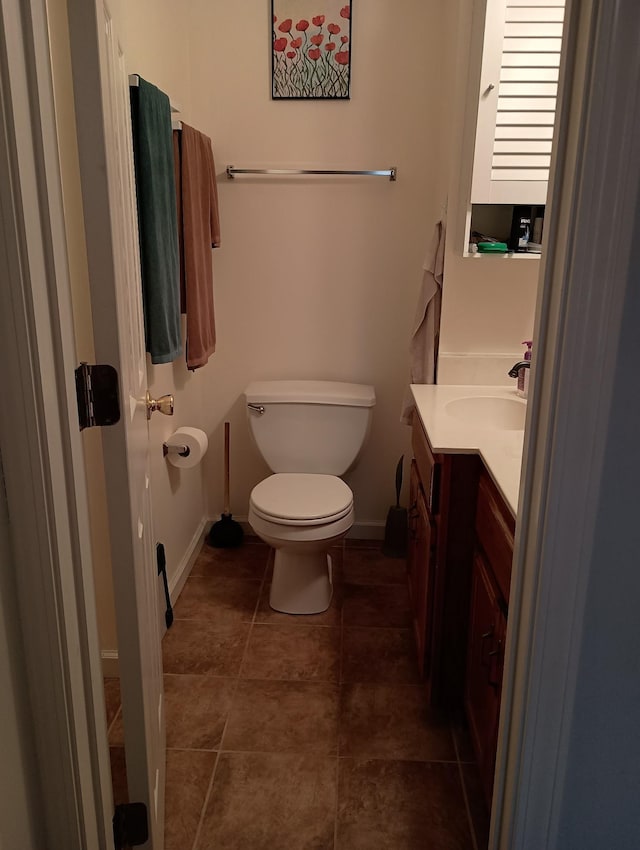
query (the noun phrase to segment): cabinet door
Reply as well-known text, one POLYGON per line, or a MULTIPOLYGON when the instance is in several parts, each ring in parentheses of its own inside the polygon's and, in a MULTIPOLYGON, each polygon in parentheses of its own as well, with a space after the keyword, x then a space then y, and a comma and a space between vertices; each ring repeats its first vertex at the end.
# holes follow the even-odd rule
POLYGON ((486 470, 481 473, 479 481, 475 525, 476 543, 490 565, 492 574, 495 579, 498 589, 505 600, 509 599, 514 544, 515 526, 514 518, 486 470))
POLYGON ((491 806, 501 691, 504 642, 506 631, 506 620, 500 608, 492 579, 480 554, 476 552, 473 565, 468 659, 465 700, 466 711, 487 804, 491 806))
POLYGON ((411 500, 410 535, 408 565, 409 587, 420 674, 427 679, 430 671, 433 624, 434 572, 435 558, 435 525, 429 513, 415 464, 412 466, 411 489, 411 500))
POLYGON ((546 0, 529 0, 526 6, 514 0, 487 0, 471 200, 472 203, 517 204, 544 204, 546 199, 555 113, 564 15, 564 1, 560 0, 552 5, 546 0))

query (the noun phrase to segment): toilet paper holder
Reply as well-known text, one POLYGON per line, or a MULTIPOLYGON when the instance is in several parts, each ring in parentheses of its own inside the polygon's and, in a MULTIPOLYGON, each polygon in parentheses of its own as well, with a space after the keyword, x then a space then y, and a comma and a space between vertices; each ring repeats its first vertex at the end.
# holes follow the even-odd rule
POLYGON ((206 433, 200 429, 189 426, 183 426, 164 438, 163 445, 163 457, 167 464, 180 469, 190 469, 198 465, 202 460, 208 448, 208 438, 206 433))
POLYGON ((163 457, 166 457, 168 453, 177 454, 183 457, 188 457, 190 454, 190 448, 185 445, 168 445, 167 443, 163 443, 163 457))

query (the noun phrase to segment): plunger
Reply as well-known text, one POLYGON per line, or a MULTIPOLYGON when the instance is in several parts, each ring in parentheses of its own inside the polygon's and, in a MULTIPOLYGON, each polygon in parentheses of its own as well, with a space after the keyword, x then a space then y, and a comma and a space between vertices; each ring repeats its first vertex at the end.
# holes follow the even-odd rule
POLYGON ((229 490, 230 476, 229 451, 230 445, 230 424, 227 420, 224 424, 224 510, 219 521, 213 524, 207 536, 207 543, 213 547, 220 548, 233 548, 241 545, 243 541, 243 530, 240 524, 232 518, 230 510, 230 494, 229 490))

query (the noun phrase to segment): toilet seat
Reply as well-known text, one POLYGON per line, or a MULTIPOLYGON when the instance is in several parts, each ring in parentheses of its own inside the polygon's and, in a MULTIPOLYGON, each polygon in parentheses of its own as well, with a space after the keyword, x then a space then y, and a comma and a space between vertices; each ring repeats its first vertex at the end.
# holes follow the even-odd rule
POLYGON ((276 473, 258 484, 252 491, 250 499, 250 508, 257 517, 274 524, 290 526, 314 526, 330 524, 347 516, 353 509, 353 494, 349 487, 338 477, 330 475, 307 473, 276 473))

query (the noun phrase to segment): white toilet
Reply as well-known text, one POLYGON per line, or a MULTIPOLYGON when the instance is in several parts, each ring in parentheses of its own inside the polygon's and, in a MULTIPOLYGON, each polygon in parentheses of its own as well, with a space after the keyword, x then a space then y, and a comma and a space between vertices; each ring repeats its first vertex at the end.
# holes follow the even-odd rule
POLYGON ((255 486, 251 494, 248 521, 257 535, 276 550, 269 605, 276 610, 294 614, 310 614, 322 612, 330 606, 333 589, 329 548, 346 534, 354 522, 353 492, 339 477, 355 465, 368 433, 375 394, 373 386, 347 383, 316 381, 270 381, 251 383, 245 391, 250 428, 258 448, 273 474, 255 486))

